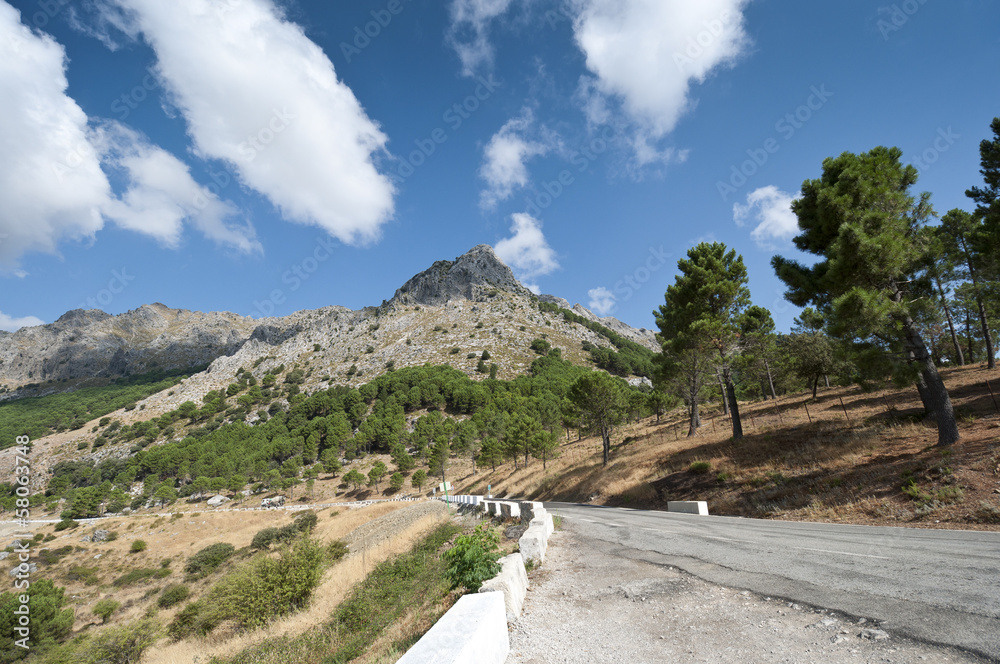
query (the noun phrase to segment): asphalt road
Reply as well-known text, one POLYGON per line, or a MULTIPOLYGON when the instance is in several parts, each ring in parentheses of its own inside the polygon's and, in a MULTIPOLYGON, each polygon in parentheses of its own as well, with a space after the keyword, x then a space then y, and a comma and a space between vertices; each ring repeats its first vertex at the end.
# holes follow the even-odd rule
POLYGON ((562 503, 545 503, 550 511, 565 518, 564 527, 606 544, 616 555, 666 565, 672 565, 708 581, 879 621, 885 631, 927 642, 953 646, 1000 661, 1000 533, 990 532, 917 529, 788 522, 713 516, 702 516, 562 503))

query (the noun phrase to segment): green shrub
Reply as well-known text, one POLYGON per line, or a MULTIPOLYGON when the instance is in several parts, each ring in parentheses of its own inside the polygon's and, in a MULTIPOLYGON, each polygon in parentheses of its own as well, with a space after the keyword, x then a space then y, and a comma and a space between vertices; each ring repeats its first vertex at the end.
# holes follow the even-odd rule
POLYGON ((336 562, 348 554, 348 547, 346 543, 340 540, 335 540, 327 545, 327 558, 328 562, 336 562))
POLYGON ((137 568, 130 571, 114 580, 112 583, 115 587, 126 587, 151 578, 160 579, 170 575, 170 570, 163 568, 158 569, 148 568, 137 568))
POLYGON ((101 582, 98 577, 96 568, 90 567, 72 566, 66 575, 66 579, 74 581, 79 581, 89 586, 97 585, 101 582))
POLYGON ((711 463, 706 461, 699 461, 691 464, 689 468, 689 472, 697 474, 707 474, 711 469, 711 463))
POLYGON ((92 612, 102 620, 102 624, 106 623, 112 614, 120 608, 121 603, 110 598, 104 598, 96 603, 92 609, 92 612))
POLYGON ((171 607, 187 599, 190 594, 190 590, 187 585, 179 584, 171 584, 166 587, 157 601, 157 605, 161 608, 166 609, 171 607))
POLYGON ((291 547, 283 550, 277 559, 264 555, 258 555, 245 564, 229 572, 210 592, 206 602, 213 616, 220 621, 231 620, 239 630, 254 629, 265 625, 273 619, 301 608, 305 605, 320 580, 325 554, 323 547, 315 540, 307 537, 299 540, 291 547))
POLYGON ((235 547, 227 543, 215 543, 204 548, 189 557, 183 570, 193 579, 202 578, 211 574, 223 563, 235 553, 235 547))
POLYGON ((205 604, 199 601, 189 604, 176 614, 172 622, 168 625, 167 632, 169 637, 175 640, 180 640, 193 635, 203 636, 209 633, 218 625, 219 621, 213 617, 212 612, 205 610, 205 604))
POLYGON ((79 523, 72 519, 65 518, 60 521, 54 526, 54 530, 58 532, 63 531, 67 529, 75 528, 79 527, 79 523))
POLYGON ((146 550, 148 545, 145 540, 139 539, 133 541, 130 547, 130 553, 138 553, 142 552, 146 550))
POLYGON ((162 632, 162 626, 154 619, 146 618, 136 622, 120 626, 106 628, 83 646, 82 656, 78 661, 88 664, 130 664, 139 662, 144 652, 158 640, 162 632))
POLYGON ((501 555, 499 548, 500 539, 499 532, 486 523, 482 523, 471 533, 462 535, 456 538, 455 545, 443 555, 448 566, 447 574, 455 587, 463 586, 470 592, 477 592, 482 583, 496 576, 502 569, 498 561, 501 555))

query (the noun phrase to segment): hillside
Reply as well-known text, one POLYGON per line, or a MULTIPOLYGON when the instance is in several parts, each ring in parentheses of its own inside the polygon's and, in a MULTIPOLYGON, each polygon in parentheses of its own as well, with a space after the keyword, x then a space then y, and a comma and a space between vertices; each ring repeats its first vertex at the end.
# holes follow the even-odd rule
POLYGON ((976 365, 942 371, 960 419, 961 440, 950 449, 937 448, 934 424, 923 421, 921 403, 914 388, 864 391, 857 387, 822 388, 815 401, 808 392, 783 396, 781 400, 741 404, 746 438, 736 443, 730 438, 729 423, 716 407, 703 416, 703 425, 695 437, 685 438, 687 419, 679 410, 664 417, 658 425, 652 416, 620 427, 615 435, 609 467, 601 467, 601 438, 572 436, 559 446, 559 456, 544 464, 535 460, 515 471, 510 464, 472 474, 470 465, 453 468, 457 492, 482 493, 491 485, 493 495, 665 510, 668 500, 707 500, 712 514, 747 517, 921 527, 1000 530, 1000 412, 984 381, 996 375, 976 365))

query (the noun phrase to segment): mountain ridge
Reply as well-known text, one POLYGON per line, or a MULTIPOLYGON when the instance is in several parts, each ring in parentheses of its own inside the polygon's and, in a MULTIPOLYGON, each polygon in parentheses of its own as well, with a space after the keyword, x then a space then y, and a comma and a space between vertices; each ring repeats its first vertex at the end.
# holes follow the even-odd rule
POLYGON ((115 316, 99 310, 70 310, 51 323, 5 334, 0 349, 0 389, 6 397, 22 396, 25 385, 35 385, 50 391, 91 379, 110 379, 155 370, 177 370, 208 364, 208 370, 187 380, 211 390, 225 385, 239 369, 269 356, 286 364, 309 361, 322 365, 308 383, 366 380, 391 368, 427 363, 449 363, 475 377, 477 362, 468 355, 486 350, 494 357, 501 375, 511 376, 526 369, 534 354, 528 348, 533 338, 547 337, 577 363, 590 364, 582 343, 609 345, 600 335, 551 313, 538 311, 537 302, 554 303, 653 350, 658 350, 652 331, 633 328, 611 317, 600 318, 579 304, 569 308, 567 300, 547 295, 536 296, 522 285, 489 245, 477 245, 452 261, 440 260, 408 279, 383 305, 354 310, 334 305, 311 310, 301 310, 285 316, 255 319, 230 312, 204 312, 175 309, 156 301, 115 316), (330 376, 328 381, 315 380, 324 375, 330 376))

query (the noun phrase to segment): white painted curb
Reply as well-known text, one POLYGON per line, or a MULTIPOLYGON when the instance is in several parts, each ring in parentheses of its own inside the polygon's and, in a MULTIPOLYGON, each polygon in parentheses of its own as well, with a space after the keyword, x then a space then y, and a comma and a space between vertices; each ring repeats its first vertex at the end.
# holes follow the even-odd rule
POLYGON ((668 501, 668 512, 683 513, 702 515, 709 515, 709 513, 706 501, 668 501))
POLYGON ((409 651, 398 660, 396 664, 504 664, 510 649, 504 597, 502 591, 464 595, 409 651))

